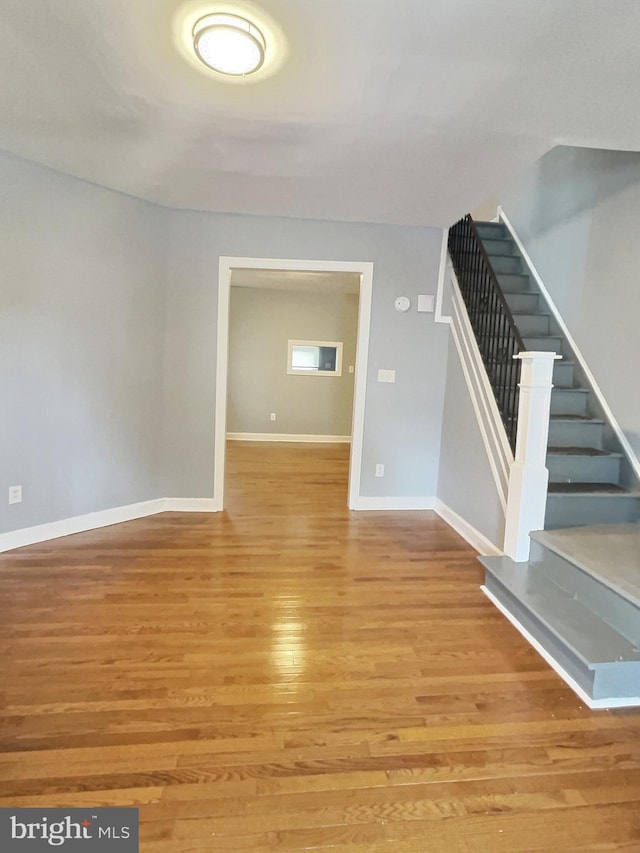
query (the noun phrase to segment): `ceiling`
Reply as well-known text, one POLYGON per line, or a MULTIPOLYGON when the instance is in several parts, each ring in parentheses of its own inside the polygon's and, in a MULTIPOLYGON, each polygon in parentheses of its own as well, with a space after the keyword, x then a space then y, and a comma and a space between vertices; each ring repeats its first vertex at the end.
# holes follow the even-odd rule
MULTIPOLYGON (((177 48, 175 31, 181 15, 222 5, 157 0, 0 0, 0 148, 102 185, 172 207, 323 219, 423 225, 446 225, 500 189, 504 183, 556 144, 635 150, 640 149, 640 116, 637 87, 640 76, 640 3, 633 0, 396 0, 262 0, 262 9, 279 26, 286 48, 280 68, 271 74, 231 85, 195 68, 177 48)), ((257 6, 240 1, 235 5, 249 15, 257 6)))

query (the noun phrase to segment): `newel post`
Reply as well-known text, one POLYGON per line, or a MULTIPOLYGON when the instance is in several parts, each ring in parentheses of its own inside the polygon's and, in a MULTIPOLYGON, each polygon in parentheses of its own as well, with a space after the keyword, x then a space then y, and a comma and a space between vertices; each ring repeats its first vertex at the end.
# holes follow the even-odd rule
POLYGON ((530 548, 530 532, 544 527, 549 472, 546 465, 553 369, 554 361, 562 357, 552 352, 521 352, 516 357, 522 361, 519 389, 518 423, 515 458, 510 471, 507 504, 504 549, 505 554, 516 562, 528 561, 530 548))

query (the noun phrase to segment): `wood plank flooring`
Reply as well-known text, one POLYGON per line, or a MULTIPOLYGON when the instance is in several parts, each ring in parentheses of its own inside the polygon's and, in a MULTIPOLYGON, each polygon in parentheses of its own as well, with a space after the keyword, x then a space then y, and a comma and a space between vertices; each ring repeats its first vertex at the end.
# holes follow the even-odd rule
POLYGON ((432 512, 350 513, 346 510, 347 447, 336 445, 280 445, 229 443, 228 508, 224 514, 166 514, 17 550, 0 557, 0 745, 0 806, 139 805, 142 849, 146 853, 204 853, 314 850, 323 853, 509 853, 516 851, 640 851, 640 714, 588 711, 480 592, 481 572, 473 551, 432 512))

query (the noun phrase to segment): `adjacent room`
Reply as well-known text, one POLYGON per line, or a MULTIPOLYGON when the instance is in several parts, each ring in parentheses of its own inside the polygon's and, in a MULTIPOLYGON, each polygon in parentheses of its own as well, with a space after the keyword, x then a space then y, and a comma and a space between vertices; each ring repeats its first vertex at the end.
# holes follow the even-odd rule
POLYGON ((421 3, 175 0, 0 0, 0 659, 0 850, 19 850, 22 842, 80 849, 101 828, 113 850, 173 853, 320 851, 327 853, 491 853, 640 850, 640 401, 632 382, 640 359, 637 219, 640 215, 640 158, 635 81, 640 70, 640 7, 631 0, 500 0, 421 3))

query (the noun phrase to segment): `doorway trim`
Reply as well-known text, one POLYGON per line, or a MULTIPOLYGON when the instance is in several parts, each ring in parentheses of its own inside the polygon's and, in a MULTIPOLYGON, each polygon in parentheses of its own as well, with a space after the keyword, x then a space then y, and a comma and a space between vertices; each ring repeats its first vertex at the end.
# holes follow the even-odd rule
POLYGON ((231 273, 234 268, 315 272, 348 272, 361 274, 360 286, 354 384, 352 430, 350 457, 348 497, 347 502, 349 509, 355 509, 359 502, 364 428, 364 421, 373 282, 373 262, 361 262, 219 256, 216 376, 214 442, 214 511, 221 511, 224 507, 224 490, 229 328, 229 314, 231 273))

